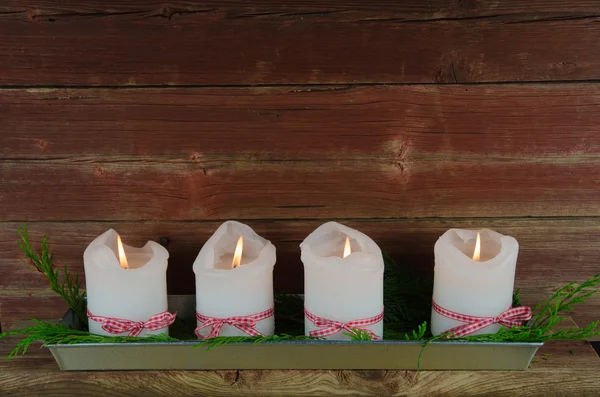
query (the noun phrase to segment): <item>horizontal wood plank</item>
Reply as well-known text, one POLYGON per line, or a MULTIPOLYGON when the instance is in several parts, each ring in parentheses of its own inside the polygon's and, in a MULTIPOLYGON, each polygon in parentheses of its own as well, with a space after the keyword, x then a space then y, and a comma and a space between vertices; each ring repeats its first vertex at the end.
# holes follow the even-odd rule
MULTIPOLYGON (((552 343, 541 348, 536 358, 537 362, 527 371, 504 372, 500 371, 424 371, 418 374, 414 371, 285 371, 281 370, 257 371, 176 371, 66 372, 59 371, 48 350, 32 348, 26 356, 0 362, 0 393, 12 396, 62 396, 70 394, 125 396, 197 396, 201 395, 222 396, 378 396, 425 396, 429 397, 442 396, 558 396, 571 395, 592 396, 596 394, 600 376, 600 361, 588 342, 575 341, 566 343, 552 343)), ((6 356, 16 341, 12 340, 0 341, 0 356, 6 356)))
MULTIPOLYGON (((581 281, 600 272, 600 249, 596 243, 600 238, 600 220, 595 219, 467 219, 374 221, 370 220, 346 220, 342 222, 369 235, 400 264, 414 267, 424 274, 431 275, 433 270, 433 246, 438 237, 451 227, 464 228, 486 227, 516 237, 521 245, 515 286, 521 289, 524 303, 535 304, 550 297, 555 289, 571 281, 581 281)), ((109 228, 114 227, 128 244, 141 246, 148 240, 159 241, 161 237, 168 237, 170 255, 168 273, 169 294, 194 294, 195 286, 192 264, 202 245, 218 226, 220 222, 111 222, 79 223, 61 222, 55 223, 37 222, 29 224, 31 240, 39 243, 43 234, 47 234, 54 252, 57 265, 66 267, 72 271, 83 273, 82 255, 85 248, 94 238, 109 228)), ((59 317, 65 310, 65 305, 56 299, 46 300, 54 294, 48 289, 46 281, 24 257, 18 249, 16 229, 21 225, 17 223, 3 223, 0 230, 0 300, 2 307, 2 322, 4 330, 19 319, 51 313, 59 317)), ((300 259, 299 243, 313 230, 320 225, 321 221, 251 221, 247 223, 276 246, 278 259, 275 269, 275 289, 281 292, 303 292, 303 269, 300 259)), ((600 318, 600 297, 596 297, 572 314, 578 325, 582 326, 600 318)))
POLYGON ((341 91, 307 92, 299 88, 123 90, 4 90, 0 92, 0 124, 5 132, 0 138, 0 154, 5 160, 0 166, 0 220, 191 220, 239 218, 407 217, 454 216, 598 216, 598 156, 600 143, 596 128, 600 120, 595 108, 600 96, 597 84, 560 84, 547 87, 533 85, 469 86, 363 87, 341 91), (60 210, 48 211, 47 202, 61 203, 60 210))
POLYGON ((81 17, 99 15, 107 16, 123 14, 130 15, 161 15, 168 19, 180 18, 192 13, 205 12, 224 15, 230 18, 256 18, 267 19, 272 18, 285 19, 302 18, 306 19, 326 17, 330 20, 355 20, 361 17, 378 20, 396 18, 398 22, 420 19, 428 20, 496 17, 498 16, 537 20, 541 19, 574 16, 580 17, 593 15, 598 12, 598 4, 592 0, 580 0, 576 2, 565 0, 546 1, 542 0, 534 0, 527 2, 520 0, 459 2, 451 0, 432 0, 425 2, 418 0, 399 1, 391 0, 383 0, 375 2, 366 2, 359 0, 336 0, 325 2, 321 0, 298 0, 291 3, 282 3, 265 0, 261 1, 233 0, 204 1, 199 4, 183 0, 177 0, 166 3, 161 0, 147 0, 143 2, 136 0, 93 0, 67 1, 37 0, 24 3, 20 0, 4 0, 0 8, 0 13, 21 13, 22 16, 56 18, 65 14, 81 17))
POLYGON ((382 164, 375 160, 344 164, 336 161, 314 162, 219 162, 214 166, 135 163, 125 162, 80 162, 68 160, 55 162, 5 163, 0 165, 0 220, 173 220, 295 218, 323 218, 340 217, 363 218, 431 217, 526 216, 578 216, 599 214, 597 163, 591 162, 580 164, 501 164, 475 165, 471 163, 443 164, 430 163, 423 169, 413 166, 407 170, 392 164, 382 164))
POLYGON ((96 158, 131 160, 200 162, 213 159, 269 160, 344 159, 360 160, 368 156, 377 156, 383 164, 401 160, 434 162, 465 160, 476 163, 495 162, 579 162, 596 159, 600 151, 600 139, 597 133, 600 116, 596 110, 600 97, 600 84, 541 84, 413 86, 361 86, 225 88, 67 89, 0 89, 0 159, 29 159, 74 157, 92 160, 96 158))
MULTIPOLYGON (((143 8, 133 11, 126 5, 119 11, 98 4, 90 13, 91 6, 56 6, 43 1, 39 7, 8 6, 0 16, 0 65, 1 85, 234 85, 279 84, 489 82, 599 79, 600 73, 600 57, 596 50, 596 38, 600 32, 596 8, 584 2, 581 11, 544 15, 533 9, 522 15, 495 7, 493 12, 478 14, 479 2, 461 1, 454 6, 459 12, 443 11, 438 18, 433 3, 416 8, 416 18, 398 16, 393 12, 354 11, 345 16, 343 10, 333 9, 310 11, 251 11, 232 12, 209 6, 143 8), (453 20, 452 14, 470 16, 465 20, 453 20), (430 14, 434 19, 423 19, 422 13, 430 14)), ((567 2, 559 2, 557 9, 565 9, 567 2)), ((545 7, 539 1, 537 10, 545 7)))
POLYGON ((20 326, 15 327, 19 321, 33 319, 58 319, 62 318, 69 308, 65 302, 53 292, 47 288, 38 290, 22 290, 12 296, 4 293, 0 296, 0 331, 4 332, 11 329, 20 329, 20 326))

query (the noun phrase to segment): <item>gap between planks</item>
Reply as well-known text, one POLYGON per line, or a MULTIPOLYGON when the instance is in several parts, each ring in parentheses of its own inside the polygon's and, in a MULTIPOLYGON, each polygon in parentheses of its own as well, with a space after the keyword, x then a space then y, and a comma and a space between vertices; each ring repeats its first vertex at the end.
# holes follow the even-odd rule
POLYGON ((540 85, 544 86, 550 84, 556 85, 563 84, 575 85, 592 84, 600 84, 600 79, 585 79, 575 80, 551 79, 549 80, 522 80, 506 81, 458 82, 373 82, 347 83, 313 83, 309 84, 295 83, 286 84, 282 83, 236 84, 158 84, 108 85, 104 84, 94 85, 70 85, 66 84, 54 85, 12 85, 0 84, 0 91, 17 90, 26 90, 31 93, 47 93, 56 90, 88 90, 92 89, 125 90, 172 89, 233 89, 278 88, 298 88, 298 93, 307 92, 322 92, 346 90, 363 87, 392 87, 415 86, 509 86, 540 85))

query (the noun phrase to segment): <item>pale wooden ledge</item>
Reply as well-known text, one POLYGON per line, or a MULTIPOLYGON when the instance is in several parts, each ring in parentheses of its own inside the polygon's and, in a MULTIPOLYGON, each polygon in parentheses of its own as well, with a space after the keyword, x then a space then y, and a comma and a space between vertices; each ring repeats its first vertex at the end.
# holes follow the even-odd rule
MULTIPOLYGON (((429 371, 418 374, 413 371, 302 371, 267 370, 263 371, 133 371, 111 372, 68 372, 60 371, 47 349, 33 348, 25 355, 9 361, 0 360, 0 396, 66 396, 71 395, 129 397, 136 396, 150 397, 157 396, 396 396, 561 396, 569 395, 596 396, 600 393, 600 360, 588 342, 577 341, 573 342, 554 342, 542 347, 529 370, 516 372, 470 371, 429 371)), ((15 339, 0 340, 0 356, 5 357, 15 344, 15 339)))

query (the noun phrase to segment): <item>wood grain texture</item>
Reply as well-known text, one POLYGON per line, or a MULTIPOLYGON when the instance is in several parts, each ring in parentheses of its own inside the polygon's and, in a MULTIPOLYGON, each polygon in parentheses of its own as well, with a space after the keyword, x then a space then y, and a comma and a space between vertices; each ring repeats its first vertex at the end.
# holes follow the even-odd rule
POLYGON ((15 324, 22 320, 35 318, 40 319, 57 319, 62 318, 69 308, 64 301, 48 288, 44 289, 30 290, 22 289, 18 291, 4 291, 0 297, 0 330, 4 331, 14 328, 15 324))
MULTIPOLYGON (((0 394, 11 396, 62 396, 72 394, 124 396, 238 396, 386 396, 561 396, 568 395, 597 396, 597 386, 600 381, 600 361, 588 342, 550 343, 539 350, 536 362, 529 370, 520 372, 456 371, 421 372, 376 370, 372 371, 187 371, 60 372, 47 350, 32 348, 28 355, 9 361, 0 361, 0 394)), ((0 341, 0 356, 5 356, 12 347, 14 340, 0 341)))
POLYGON ((438 17, 434 5, 418 6, 413 14, 403 17, 404 11, 378 12, 378 8, 350 12, 330 7, 307 11, 229 10, 202 5, 147 7, 131 10, 131 4, 112 9, 97 2, 56 6, 47 1, 39 3, 42 8, 6 5, 1 17, 0 69, 3 85, 230 85, 279 84, 486 82, 599 79, 600 67, 596 38, 600 32, 597 13, 587 1, 578 11, 566 12, 566 1, 545 8, 540 1, 537 8, 518 12, 515 5, 488 12, 478 12, 478 1, 461 1, 452 7, 447 1, 445 8, 457 9, 456 13, 442 10, 438 17), (466 15, 469 19, 455 21, 452 16, 466 15))
POLYGON ((59 90, 3 90, 0 97, 0 123, 5 132, 0 139, 0 152, 5 160, 0 166, 0 220, 56 220, 139 220, 195 220, 237 218, 283 218, 477 216, 598 216, 598 138, 595 127, 600 121, 594 107, 600 96, 597 84, 545 86, 464 86, 366 87, 337 91, 314 92, 298 87, 241 89, 59 90), (48 201, 62 203, 61 211, 47 211, 48 201))
POLYGON ((474 165, 466 162, 442 165, 434 163, 425 165, 425 169, 412 168, 406 172, 394 164, 379 164, 375 161, 343 164, 334 161, 312 162, 220 162, 213 166, 202 164, 163 164, 95 161, 80 162, 68 159, 55 161, 21 162, 5 162, 0 165, 0 220, 176 220, 294 218, 384 218, 413 217, 542 216, 550 214, 558 216, 595 216, 599 214, 597 164, 590 162, 579 164, 512 164, 474 165), (49 211, 48 203, 55 203, 59 210, 49 211))
POLYGON ((290 18, 321 18, 325 16, 331 20, 355 20, 366 15, 370 19, 386 19, 395 18, 399 21, 450 19, 496 17, 501 16, 535 20, 553 17, 584 16, 596 15, 599 6, 594 0, 585 0, 574 2, 563 0, 548 1, 536 0, 525 2, 521 0, 508 0, 500 2, 486 0, 478 1, 433 0, 426 2, 415 0, 402 1, 388 0, 366 2, 358 0, 334 0, 326 2, 319 0, 298 0, 291 3, 282 3, 270 1, 227 0, 194 2, 185 0, 177 0, 166 3, 160 0, 149 0, 142 2, 135 0, 117 0, 105 1, 99 0, 63 1, 59 3, 51 0, 41 0, 29 1, 25 4, 19 0, 5 0, 0 7, 0 14, 21 13, 22 16, 59 17, 65 14, 84 16, 102 15, 106 16, 123 14, 130 15, 161 15, 168 19, 181 18, 188 14, 202 12, 210 12, 238 18, 290 18))
MULTIPOLYGON (((516 237, 521 245, 516 278, 516 287, 521 289, 524 303, 534 304, 548 298, 556 288, 572 281, 581 281, 600 272, 599 257, 600 219, 494 219, 478 218, 474 219, 407 220, 343 220, 342 222, 367 234, 402 265, 413 267, 430 276, 433 270, 433 247, 438 237, 450 228, 488 228, 516 237)), ((58 222, 54 223, 37 222, 29 224, 31 241, 40 241, 44 233, 48 235, 57 265, 66 266, 72 271, 83 273, 82 255, 85 248, 92 240, 110 227, 114 227, 129 245, 141 246, 148 240, 158 241, 162 237, 169 237, 168 289, 170 294, 194 294, 195 286, 192 264, 202 245, 219 226, 220 222, 58 222)), ((20 223, 2 223, 0 229, 0 294, 3 329, 7 328, 17 320, 52 313, 56 316, 62 315, 66 307, 58 300, 44 300, 54 295, 48 288, 45 279, 31 266, 18 249, 16 230, 20 223)), ((323 221, 310 221, 248 221, 249 225, 275 245, 278 259, 274 275, 275 289, 281 292, 303 292, 303 269, 300 259, 299 243, 323 221)), ((573 316, 578 325, 585 325, 600 318, 600 296, 576 311, 573 316)))
POLYGON ((217 160, 366 160, 371 161, 379 159, 381 163, 421 161, 431 162, 468 161, 477 164, 495 162, 525 162, 572 163, 597 160, 600 149, 597 127, 600 121, 596 108, 600 98, 600 83, 561 84, 548 85, 526 84, 480 85, 351 86, 230 88, 14 89, 0 89, 0 159, 50 159, 72 157, 91 160, 98 159, 186 162, 217 160))
MULTIPOLYGON (((401 263, 431 274, 435 239, 449 227, 487 227, 517 237, 521 246, 516 285, 528 305, 546 299, 558 285, 599 273, 600 204, 598 84, 578 83, 477 85, 456 83, 533 82, 599 80, 600 72, 598 45, 600 9, 596 1, 444 0, 416 1, 302 0, 280 4, 270 1, 203 1, 67 0, 3 1, 0 5, 0 87, 28 86, 24 89, 0 89, 0 325, 4 331, 20 319, 59 317, 66 308, 16 248, 15 228, 27 219, 34 241, 48 232, 59 264, 81 273, 83 249, 94 237, 113 226, 134 246, 166 236, 170 239, 169 293, 194 293, 191 265, 199 249, 224 218, 244 219, 279 250, 274 282, 279 292, 302 292, 302 273, 298 244, 325 219, 335 218, 368 234, 401 263)), ((575 342, 546 345, 528 372, 451 372, 323 371, 118 372, 60 373, 46 349, 32 349, 29 356, 0 364, 0 396, 98 395, 125 396, 278 396, 310 395, 379 396, 597 396, 600 362, 587 343, 575 342)), ((572 314, 580 327, 600 317, 600 298, 596 298, 572 314)), ((0 341, 0 356, 7 354, 13 341, 0 341)))

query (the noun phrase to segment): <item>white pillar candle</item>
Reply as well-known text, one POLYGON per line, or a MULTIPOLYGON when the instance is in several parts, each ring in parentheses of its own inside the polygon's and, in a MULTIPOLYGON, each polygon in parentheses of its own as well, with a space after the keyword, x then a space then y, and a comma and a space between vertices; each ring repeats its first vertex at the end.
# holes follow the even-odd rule
MULTIPOLYGON (((235 221, 228 221, 221 225, 202 248, 193 265, 196 278, 196 309, 201 315, 218 319, 223 319, 240 316, 248 316, 269 310, 274 308, 273 285, 273 270, 276 260, 275 247, 267 240, 255 233, 253 229, 246 225, 235 221), (233 268, 233 257, 241 236, 243 243, 242 256, 239 266, 233 268)), ((264 335, 274 335, 274 317, 270 316, 256 322, 256 330, 264 335)), ((249 336, 245 332, 231 324, 224 324, 218 336, 249 336)), ((211 330, 210 326, 198 330, 205 338, 211 330)), ((199 326, 203 321, 197 321, 199 326)))
MULTIPOLYGON (((439 238, 435 245, 435 267, 433 300, 442 308, 465 315, 481 317, 495 317, 510 308, 512 303, 515 273, 519 245, 513 237, 505 236, 490 230, 472 230, 450 229, 439 238), (474 259, 478 232, 480 236, 480 260, 474 259)), ((433 335, 438 335, 458 326, 465 325, 464 322, 448 318, 432 310, 431 329, 433 335)), ((472 334, 483 334, 496 333, 500 328, 500 324, 493 324, 472 334)))
MULTIPOLYGON (((150 241, 142 248, 138 248, 122 245, 122 250, 119 254, 119 236, 115 230, 110 229, 95 239, 87 248, 84 253, 84 262, 88 311, 94 316, 122 319, 137 322, 146 322, 153 316, 168 311, 166 273, 169 254, 167 250, 157 243, 150 241)), ((89 319, 89 329, 92 334, 114 335, 102 329, 102 323, 89 319)), ((155 330, 143 329, 139 336, 163 333, 168 335, 168 327, 155 330)), ((129 335, 127 331, 115 335, 129 335)))
MULTIPOLYGON (((305 285, 305 310, 318 317, 343 323, 378 316, 383 312, 383 280, 384 264, 381 250, 374 241, 361 232, 335 222, 329 222, 317 228, 301 244, 301 258, 304 265, 305 285), (350 254, 345 253, 346 241, 349 241, 350 254)), ((380 339, 383 334, 383 319, 375 324, 363 327, 370 330, 380 339)), ((344 340, 350 339, 347 330, 342 330, 325 338, 329 339, 344 340)), ((305 317, 305 335, 320 328, 305 317)))

